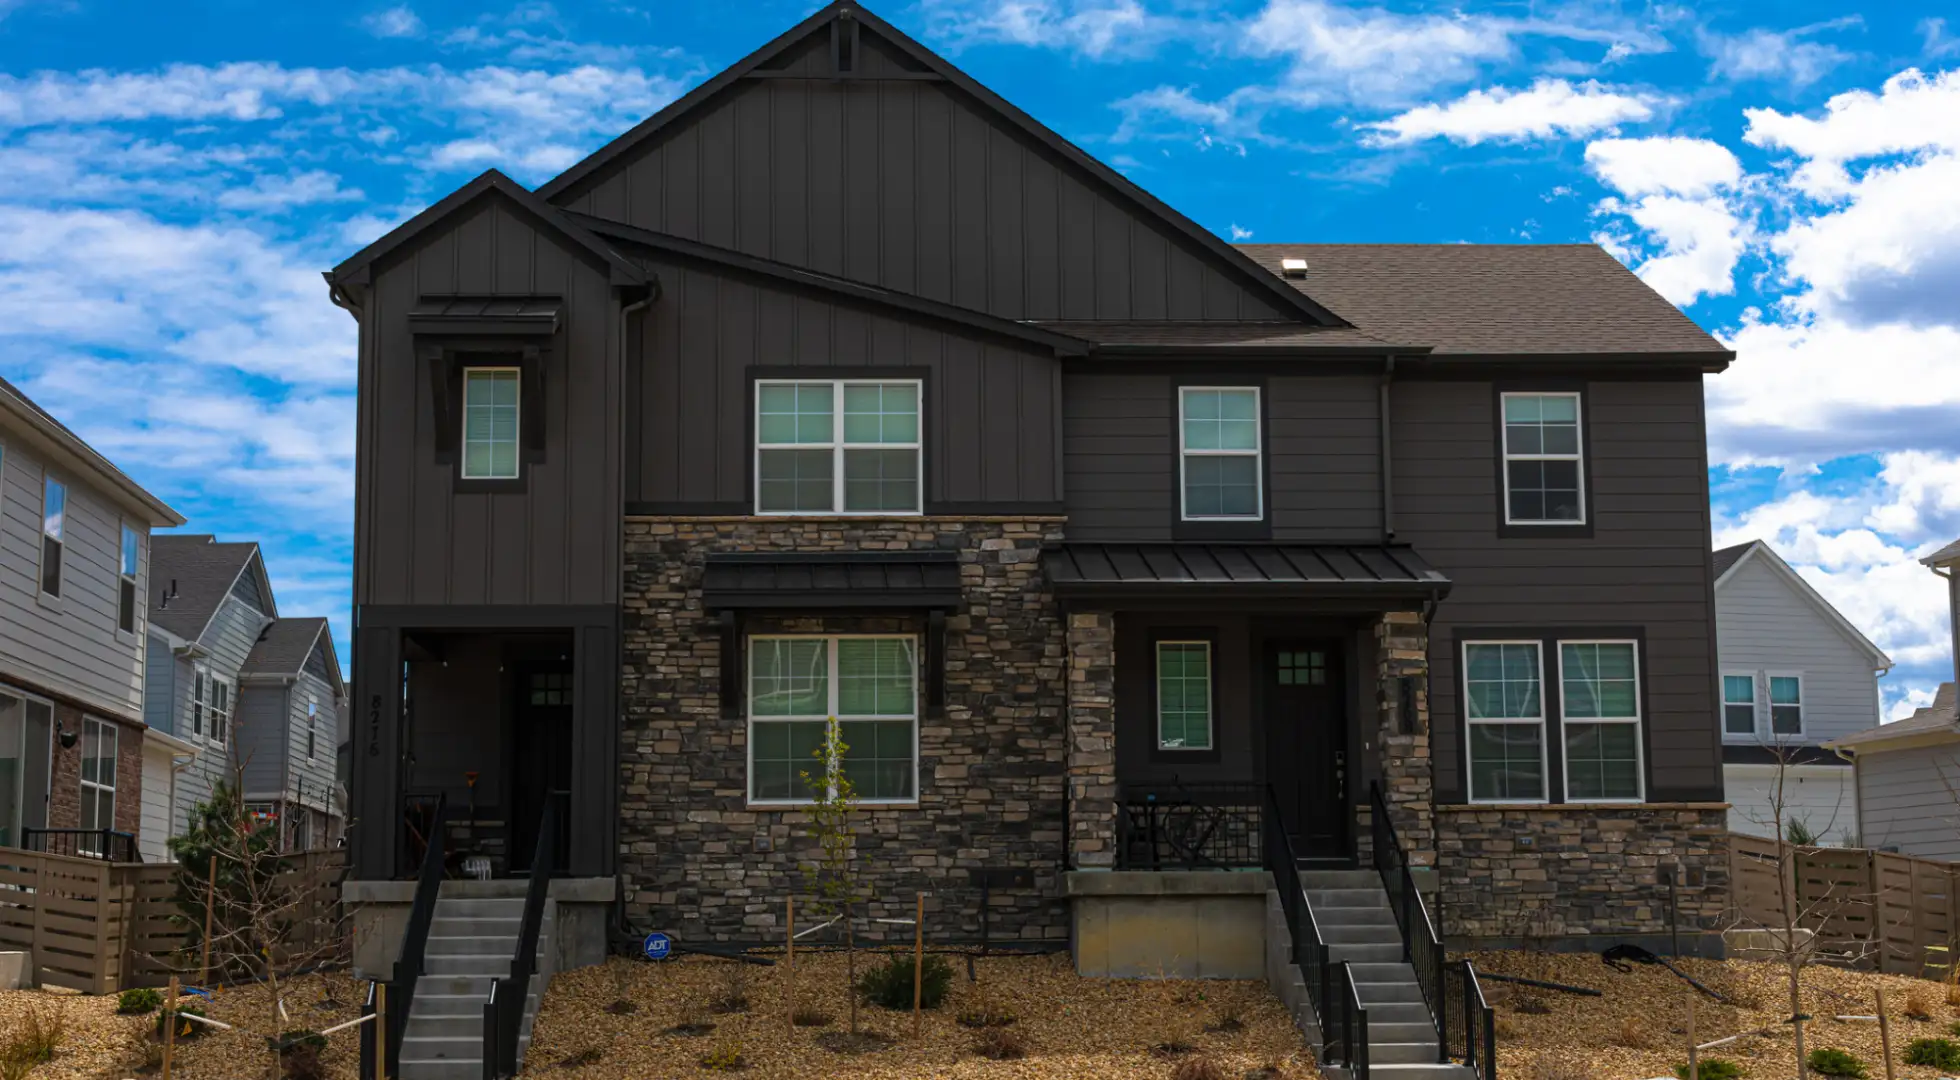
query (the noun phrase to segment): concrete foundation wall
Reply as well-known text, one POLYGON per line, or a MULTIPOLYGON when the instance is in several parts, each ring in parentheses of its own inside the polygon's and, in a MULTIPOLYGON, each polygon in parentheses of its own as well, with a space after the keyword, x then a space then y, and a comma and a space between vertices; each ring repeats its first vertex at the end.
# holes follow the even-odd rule
MULTIPOLYGON (((567 878, 550 882, 546 919, 554 924, 546 966, 553 972, 603 963, 606 955, 609 917, 617 888, 613 878, 567 878)), ((348 880, 343 887, 343 899, 350 911, 354 934, 353 964, 355 977, 365 979, 390 979, 414 898, 415 882, 348 880)), ((522 897, 528 883, 521 880, 466 881, 453 879, 442 884, 443 899, 522 897)))
POLYGON ((1267 976, 1266 895, 1271 886, 1271 876, 1263 872, 1192 871, 1188 872, 1117 872, 1069 872, 1064 886, 1071 901, 1071 934, 1078 973, 1090 977, 1262 979, 1267 976))

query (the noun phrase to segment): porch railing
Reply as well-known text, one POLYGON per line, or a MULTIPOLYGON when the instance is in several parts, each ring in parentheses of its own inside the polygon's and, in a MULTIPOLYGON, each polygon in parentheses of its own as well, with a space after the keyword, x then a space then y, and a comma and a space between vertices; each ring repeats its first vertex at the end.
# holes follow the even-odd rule
POLYGON ((1472 963, 1466 960, 1446 966, 1444 987, 1450 1010, 1461 1020, 1443 1040, 1446 1055, 1468 1067, 1479 1080, 1497 1080, 1494 1012, 1488 1004, 1472 963))
POLYGON ((1439 1062, 1448 1063, 1448 1032, 1449 1016, 1444 993, 1445 950, 1431 920, 1393 826, 1380 783, 1370 784, 1372 860, 1381 878, 1403 940, 1404 961, 1412 965, 1424 999, 1437 1024, 1439 1040, 1439 1062))
POLYGON ((108 829, 47 829, 24 827, 21 831, 22 849, 47 854, 99 859, 115 863, 138 863, 141 858, 135 834, 108 829))
POLYGON ((1261 846, 1262 823, 1270 806, 1265 785, 1246 783, 1210 783, 1186 784, 1175 782, 1165 785, 1131 786, 1119 788, 1117 808, 1117 868, 1142 870, 1255 868, 1263 865, 1261 846))
POLYGON ((419 980, 426 968, 426 947, 444 874, 446 858, 446 798, 438 798, 431 817, 432 822, 402 943, 388 983, 386 1002, 386 1045, 377 1049, 385 1065, 385 1076, 397 1076, 404 1032, 419 980))
POLYGON ((501 1080, 518 1074, 517 1049, 528 1001, 531 979, 536 971, 542 922, 550 880, 557 858, 557 801, 555 797, 546 800, 527 886, 519 937, 508 977, 493 980, 483 1011, 482 1080, 501 1080))
POLYGON ((1272 875, 1290 937, 1292 963, 1298 967, 1318 1020, 1322 1039, 1320 1059, 1325 1063, 1343 1062, 1349 1069, 1353 1080, 1369 1080, 1368 1019, 1347 961, 1332 962, 1330 951, 1321 934, 1299 878, 1297 858, 1278 810, 1277 796, 1269 785, 1264 792, 1262 828, 1263 865, 1272 875))

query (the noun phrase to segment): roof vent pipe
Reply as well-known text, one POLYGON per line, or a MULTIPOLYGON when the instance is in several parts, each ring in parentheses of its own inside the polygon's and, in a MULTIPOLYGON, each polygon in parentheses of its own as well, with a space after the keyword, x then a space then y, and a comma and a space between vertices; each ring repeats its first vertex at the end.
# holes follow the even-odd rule
POLYGON ((1301 258, 1282 258, 1281 263, 1282 276, 1291 279, 1303 278, 1307 275, 1309 267, 1308 262, 1301 258))

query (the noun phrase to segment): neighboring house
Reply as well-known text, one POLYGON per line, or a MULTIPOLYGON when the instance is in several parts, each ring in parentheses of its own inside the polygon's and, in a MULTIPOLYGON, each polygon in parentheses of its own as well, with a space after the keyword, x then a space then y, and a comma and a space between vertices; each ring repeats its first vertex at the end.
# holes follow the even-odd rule
MULTIPOLYGON (((1369 865, 1376 784, 1407 855, 1434 870, 1452 943, 1502 942, 1530 927, 1576 946, 1667 938, 1672 898, 1685 941, 1718 949, 1728 880, 1702 383, 1733 355, 1594 245, 1228 245, 854 3, 829 6, 534 192, 490 171, 414 217, 326 275, 360 331, 349 901, 401 908, 437 799, 448 800, 452 855, 481 855, 497 876, 528 873, 547 805, 558 805, 566 892, 609 903, 620 886, 631 923, 696 941, 769 937, 810 856, 804 774, 834 723, 864 815, 855 850, 876 911, 929 889, 940 925, 1040 942, 1070 939, 1068 891, 1147 861, 1130 822, 1201 790, 1242 823, 1269 807, 1314 866, 1369 865)), ((587 960, 603 954, 605 919, 572 919, 557 922, 587 960)), ((356 957, 366 971, 393 960, 380 933, 356 957)))
MULTIPOLYGON (((111 830, 142 836, 146 745, 143 710, 147 613, 142 599, 151 585, 151 528, 180 525, 184 520, 11 384, 0 379, 0 845, 20 846, 24 829, 111 830)), ((102 855, 105 838, 69 835, 31 839, 35 848, 102 855)), ((134 858, 123 842, 107 841, 115 858, 134 858)))
POLYGON ((340 671, 323 618, 280 618, 259 546, 249 542, 221 543, 208 534, 168 534, 155 537, 156 593, 150 615, 150 673, 145 712, 151 726, 182 741, 167 813, 170 837, 183 831, 195 806, 208 800, 215 784, 230 779, 240 783, 247 807, 261 823, 280 825, 285 844, 300 847, 322 845, 339 835, 342 812, 334 793, 333 736, 345 703, 340 671))
POLYGON ((1722 692, 1723 761, 1731 830, 1769 838, 1794 823, 1823 843, 1856 845, 1859 840, 1857 796, 1850 761, 1823 747, 1827 742, 1880 723, 1878 680, 1893 663, 1765 543, 1753 541, 1714 551, 1716 616, 1722 692))

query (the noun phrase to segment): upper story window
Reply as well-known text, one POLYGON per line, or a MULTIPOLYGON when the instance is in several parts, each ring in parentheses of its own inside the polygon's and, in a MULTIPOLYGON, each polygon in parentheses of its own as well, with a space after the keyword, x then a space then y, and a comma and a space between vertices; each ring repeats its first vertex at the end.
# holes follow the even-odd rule
POLYGON ((119 571, 118 628, 123 632, 134 633, 136 628, 137 599, 139 595, 138 580, 141 565, 142 533, 125 523, 121 530, 121 541, 119 571))
POLYGON ((1768 676, 1769 692, 1770 732, 1772 736, 1800 736, 1804 733, 1802 690, 1802 680, 1800 675, 1782 675, 1772 674, 1768 676))
POLYGON ((1733 674, 1725 673, 1722 678, 1723 688, 1723 702, 1724 734, 1732 736, 1753 736, 1756 731, 1756 679, 1751 673, 1733 674))
POLYGON ((307 744, 306 756, 310 759, 317 756, 318 715, 319 711, 317 699, 312 692, 308 690, 305 707, 307 728, 306 732, 307 744))
POLYGON ((66 505, 66 486, 49 475, 44 481, 44 505, 41 552, 41 592, 52 597, 59 597, 61 593, 66 505))
POLYGON ((756 386, 755 511, 760 514, 918 514, 923 501, 921 380, 762 380, 756 386))
POLYGON ((904 636, 753 637, 749 643, 749 794, 752 802, 809 802, 812 784, 834 784, 833 777, 842 775, 862 802, 910 802, 917 798, 918 661, 916 639, 904 636), (845 746, 839 761, 825 759, 833 724, 837 740, 845 746))
POLYGON ((519 447, 520 369, 515 367, 470 367, 463 370, 463 417, 461 477, 466 480, 510 480, 519 477, 520 462, 519 447))
POLYGON ((1505 518, 1506 525, 1580 525, 1586 523, 1580 399, 1579 393, 1502 393, 1505 518))
POLYGON ((191 734, 223 746, 228 736, 232 691, 230 684, 200 665, 194 668, 191 734))
POLYGON ((1261 458, 1262 450, 1259 389, 1255 387, 1219 387, 1181 386, 1179 403, 1182 518, 1187 521, 1256 520, 1264 517, 1261 458))

